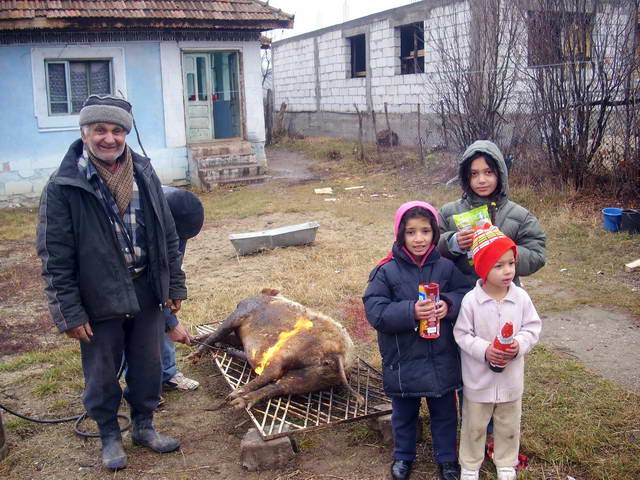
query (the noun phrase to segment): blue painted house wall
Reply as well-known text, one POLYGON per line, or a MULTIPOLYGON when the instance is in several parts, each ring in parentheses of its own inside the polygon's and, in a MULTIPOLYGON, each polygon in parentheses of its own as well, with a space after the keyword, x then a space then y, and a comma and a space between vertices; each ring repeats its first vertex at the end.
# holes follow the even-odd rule
MULTIPOLYGON (((36 45, 22 46, 0 46, 0 104, 2 108, 3 125, 0 129, 0 206, 36 203, 41 191, 49 176, 58 166, 69 145, 80 136, 79 129, 60 131, 39 129, 34 110, 34 93, 31 52, 36 45)), ((133 107, 133 111, 143 145, 163 182, 173 183, 187 180, 187 156, 186 147, 166 148, 160 58, 160 47, 158 42, 123 44, 125 61, 127 96, 133 107)), ((133 130, 127 138, 128 143, 135 151, 142 152, 133 130)), ((52 47, 48 44, 41 47, 52 47)))

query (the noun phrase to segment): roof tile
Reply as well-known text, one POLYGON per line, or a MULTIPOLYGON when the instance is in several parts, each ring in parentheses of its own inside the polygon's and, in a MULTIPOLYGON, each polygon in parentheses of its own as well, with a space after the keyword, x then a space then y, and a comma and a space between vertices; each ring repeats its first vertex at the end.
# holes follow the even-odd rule
POLYGON ((293 26, 293 16, 258 0, 170 0, 116 0, 112 1, 88 0, 0 0, 0 30, 10 30, 36 28, 31 23, 37 20, 39 27, 48 19, 57 19, 52 23, 51 28, 60 28, 60 20, 68 19, 70 24, 77 26, 79 21, 88 26, 95 20, 102 26, 109 17, 116 28, 144 27, 171 28, 199 28, 246 28, 249 23, 254 29, 289 28, 293 26))

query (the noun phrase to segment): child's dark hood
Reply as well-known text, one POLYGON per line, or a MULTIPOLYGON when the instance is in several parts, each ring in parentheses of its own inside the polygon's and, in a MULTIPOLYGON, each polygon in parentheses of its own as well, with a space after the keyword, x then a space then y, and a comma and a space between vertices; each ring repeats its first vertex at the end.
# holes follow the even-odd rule
POLYGON ((459 162, 458 175, 465 195, 473 205, 480 205, 486 203, 486 199, 481 198, 473 192, 469 184, 469 180, 463 176, 463 166, 469 162, 472 156, 478 153, 487 155, 494 159, 498 169, 499 183, 501 190, 497 199, 500 203, 507 200, 509 195, 508 178, 508 170, 503 156, 497 145, 490 141, 486 140, 478 140, 470 145, 463 154, 459 162))
POLYGON ((169 186, 163 186, 162 189, 173 217, 177 233, 180 239, 187 240, 196 236, 200 231, 203 225, 204 219, 204 209, 202 204, 196 195, 189 191, 169 186))

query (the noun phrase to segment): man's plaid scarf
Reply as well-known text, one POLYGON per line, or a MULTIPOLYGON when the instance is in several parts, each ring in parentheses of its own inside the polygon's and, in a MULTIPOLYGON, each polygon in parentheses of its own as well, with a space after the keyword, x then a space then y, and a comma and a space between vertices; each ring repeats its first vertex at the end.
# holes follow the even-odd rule
MULTIPOLYGON (((85 150, 78 161, 79 169, 85 173, 87 179, 92 186, 97 196, 100 200, 110 221, 126 263, 127 267, 132 268, 146 265, 147 257, 146 229, 144 225, 144 218, 137 181, 133 175, 131 200, 122 215, 112 193, 93 162, 89 160, 89 153, 85 150)), ((129 153, 129 146, 125 148, 129 153)))

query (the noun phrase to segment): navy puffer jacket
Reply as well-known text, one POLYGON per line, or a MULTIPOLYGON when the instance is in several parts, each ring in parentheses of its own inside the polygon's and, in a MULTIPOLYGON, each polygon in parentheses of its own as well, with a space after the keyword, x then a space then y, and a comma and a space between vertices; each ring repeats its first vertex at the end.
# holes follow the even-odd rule
POLYGON ((391 260, 373 269, 363 299, 368 322, 378 331, 378 342, 382 359, 384 391, 388 396, 417 397, 439 397, 462 386, 460 359, 458 348, 453 336, 453 329, 463 297, 471 288, 469 282, 450 260, 441 257, 437 249, 433 249, 422 267, 417 266, 408 255, 394 244, 391 260), (440 337, 436 339, 424 339, 418 335, 414 307, 418 297, 418 284, 435 282, 440 284, 441 298, 447 302, 449 308, 447 316, 441 322, 440 337))

